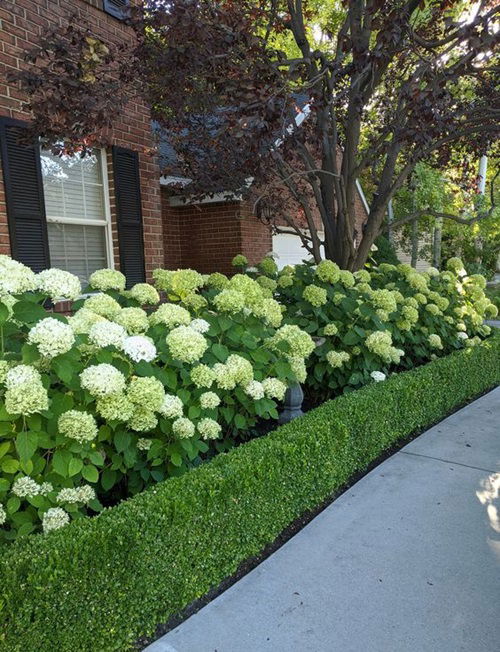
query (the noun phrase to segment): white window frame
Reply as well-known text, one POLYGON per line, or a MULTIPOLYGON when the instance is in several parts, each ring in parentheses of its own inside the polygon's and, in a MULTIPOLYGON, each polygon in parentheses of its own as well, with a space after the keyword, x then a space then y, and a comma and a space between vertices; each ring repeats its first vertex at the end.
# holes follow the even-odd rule
MULTIPOLYGON (((111 269, 115 269, 111 216, 111 210, 109 190, 109 182, 107 164, 107 153, 105 149, 100 149, 99 154, 101 166, 103 193, 104 215, 104 220, 93 220, 82 218, 64 218, 66 217, 57 218, 46 216, 47 223, 60 224, 70 224, 94 226, 99 226, 104 228, 105 236, 105 242, 107 261, 107 267, 111 269)), ((50 255, 50 246, 49 248, 49 257, 50 255)))

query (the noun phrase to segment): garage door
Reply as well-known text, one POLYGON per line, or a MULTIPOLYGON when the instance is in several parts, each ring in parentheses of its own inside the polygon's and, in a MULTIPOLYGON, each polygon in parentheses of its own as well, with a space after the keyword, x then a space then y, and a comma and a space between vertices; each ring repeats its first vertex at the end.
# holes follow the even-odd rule
MULTIPOLYGON (((280 269, 287 265, 292 265, 299 264, 305 260, 311 260, 311 254, 303 247, 301 239, 296 235, 292 233, 281 233, 273 236, 273 251, 277 256, 276 261, 279 268, 280 269)), ((324 251, 322 246, 321 251, 323 257, 324 251)), ((322 238, 323 234, 319 233, 319 237, 322 238)))

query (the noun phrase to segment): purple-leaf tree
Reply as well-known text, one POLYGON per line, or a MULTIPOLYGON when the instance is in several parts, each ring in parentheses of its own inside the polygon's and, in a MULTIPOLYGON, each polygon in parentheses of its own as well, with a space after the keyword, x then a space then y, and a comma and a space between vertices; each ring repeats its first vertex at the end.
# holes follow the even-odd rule
POLYGON ((475 11, 465 10, 462 0, 329 0, 338 19, 322 25, 311 0, 148 0, 130 13, 131 43, 115 48, 98 40, 85 26, 62 26, 48 33, 37 48, 25 54, 30 66, 16 76, 33 116, 33 129, 46 145, 72 152, 111 143, 113 124, 138 96, 149 105, 158 131, 166 138, 177 155, 162 172, 191 180, 184 190, 196 198, 223 191, 253 198, 258 215, 280 227, 294 230, 317 261, 321 249, 342 268, 361 269, 383 225, 388 203, 422 159, 444 166, 457 149, 467 156, 483 152, 499 133, 498 52, 500 8, 488 0, 477 3, 475 11), (363 178, 370 190, 370 209, 363 231, 357 230, 355 205, 358 180, 363 178), (278 44, 293 44, 285 51, 278 44))

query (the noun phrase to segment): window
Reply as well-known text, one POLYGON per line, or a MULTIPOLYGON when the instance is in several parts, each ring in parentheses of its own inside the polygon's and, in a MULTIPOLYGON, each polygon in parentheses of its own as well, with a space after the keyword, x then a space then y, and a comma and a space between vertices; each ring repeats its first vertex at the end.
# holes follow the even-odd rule
POLYGON ((105 12, 121 20, 125 19, 128 15, 129 0, 103 0, 103 8, 105 12))
POLYGON ((71 272, 80 278, 83 285, 87 285, 90 274, 97 269, 113 266, 110 226, 109 205, 104 151, 91 156, 56 156, 45 150, 41 150, 41 165, 51 265, 71 272))

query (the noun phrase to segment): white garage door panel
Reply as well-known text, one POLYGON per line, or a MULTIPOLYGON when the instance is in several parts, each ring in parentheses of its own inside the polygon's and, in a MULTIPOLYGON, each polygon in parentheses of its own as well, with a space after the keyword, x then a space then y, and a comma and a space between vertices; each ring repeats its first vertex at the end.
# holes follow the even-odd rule
MULTIPOLYGON (((279 270, 288 265, 295 265, 311 259, 311 254, 302 246, 302 242, 298 235, 285 233, 279 234, 273 236, 273 251, 277 256, 276 260, 279 270)), ((321 253, 324 258, 324 250, 321 246, 321 253)), ((322 234, 318 235, 322 238, 322 234)))

